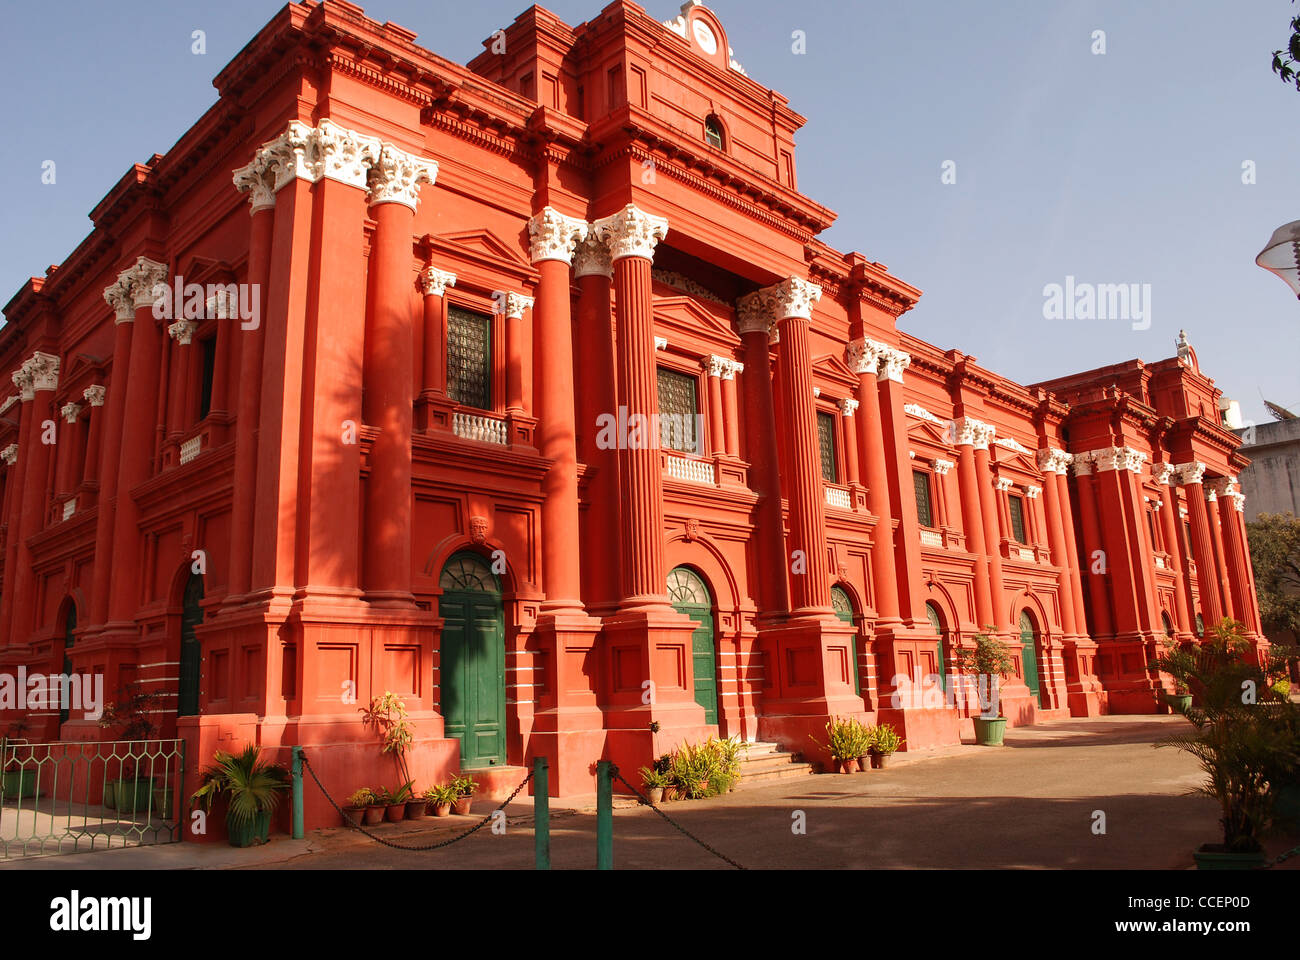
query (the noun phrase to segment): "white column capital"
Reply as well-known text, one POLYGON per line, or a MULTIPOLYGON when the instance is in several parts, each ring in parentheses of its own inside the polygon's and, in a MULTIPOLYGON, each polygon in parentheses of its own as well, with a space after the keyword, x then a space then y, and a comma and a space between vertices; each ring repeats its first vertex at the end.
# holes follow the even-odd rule
POLYGON ((995 427, 971 417, 962 417, 953 420, 953 446, 971 445, 974 450, 987 450, 990 443, 996 434, 995 427))
POLYGON ((435 160, 414 155, 401 150, 390 143, 384 142, 369 160, 366 183, 369 193, 368 201, 371 206, 387 203, 399 203, 415 211, 418 207, 421 184, 433 185, 436 181, 439 166, 435 160))
POLYGON ((842 416, 847 417, 853 417, 859 406, 859 401, 852 398, 843 398, 838 403, 842 416))
POLYGON ((1175 476, 1177 469, 1174 465, 1168 462, 1161 462, 1151 464, 1151 475, 1153 480, 1159 485, 1171 485, 1177 482, 1175 476))
POLYGON ((542 211, 531 218, 528 223, 528 231, 530 239, 530 260, 534 264, 544 261, 551 260, 572 264, 576 248, 587 236, 590 228, 585 220, 564 215, 548 205, 542 211))
POLYGON ((1236 493, 1237 482, 1235 477, 1228 476, 1214 479, 1205 484, 1206 488, 1213 491, 1218 496, 1229 496, 1236 493))
POLYGON ((237 191, 249 194, 250 214, 275 206, 275 177, 274 172, 264 152, 265 148, 259 148, 253 160, 248 164, 233 171, 232 180, 237 191))
POLYGON ((653 341, 655 352, 661 351, 666 349, 668 345, 668 341, 666 337, 658 336, 653 336, 653 341))
POLYGON ((8 445, 0 451, 0 459, 9 466, 13 466, 17 462, 18 446, 16 442, 8 445))
POLYGON ((512 293, 508 293, 506 297, 505 306, 505 313, 508 318, 513 319, 521 319, 523 315, 524 311, 532 307, 534 303, 534 298, 528 297, 521 294, 512 293))
POLYGON ((1061 449, 1049 447, 1037 451, 1037 462, 1040 469, 1045 473, 1052 473, 1062 475, 1066 474, 1073 459, 1071 454, 1061 449))
POLYGON ((140 256, 133 265, 120 272, 117 281, 104 290, 104 300, 114 308, 116 323, 133 322, 136 309, 155 305, 159 298, 159 292, 154 289, 167 283, 167 265, 140 256))
POLYGON ((1038 498, 1042 492, 1042 487, 1035 485, 1028 485, 1025 489, 1027 499, 1034 500, 1038 498))
POLYGON ((761 289, 737 299, 736 306, 738 328, 741 335, 757 332, 767 333, 770 343, 779 343, 779 336, 769 303, 763 298, 761 289))
POLYGON ((881 355, 878 376, 878 380, 887 380, 901 383, 903 379, 903 372, 910 364, 911 356, 904 351, 893 348, 887 348, 881 355))
POLYGON ((67 424, 75 424, 84 405, 71 401, 61 406, 60 413, 67 424))
POLYGON ((102 407, 105 401, 106 389, 104 385, 93 385, 83 390, 83 398, 88 402, 91 407, 102 407))
POLYGON ((726 367, 729 362, 729 358, 724 357, 717 355, 710 355, 702 359, 701 366, 707 376, 712 377, 721 378, 726 367))
POLYGON ((845 360, 852 372, 859 374, 879 374, 881 354, 890 349, 886 344, 864 337, 847 342, 845 350, 845 360))
POLYGON ((1091 475, 1093 472, 1093 452, 1089 451, 1083 452, 1072 454, 1071 464, 1074 468, 1076 477, 1079 476, 1091 475))
POLYGON ((589 224, 586 236, 576 247, 573 261, 575 278, 594 275, 612 278, 612 261, 608 245, 595 234, 593 224, 589 224))
POLYGON ((178 320, 168 326, 167 331, 168 335, 180 345, 187 345, 191 344, 193 336, 199 327, 197 321, 189 320, 178 320))
POLYGON ((943 476, 950 472, 954 466, 954 462, 946 459, 937 459, 933 461, 933 470, 936 475, 943 476))
POLYGON ((1091 452, 1091 458, 1095 464, 1096 472, 1126 470, 1135 474, 1139 473, 1148 456, 1130 447, 1125 446, 1102 448, 1091 452))
POLYGON ((418 278, 418 283, 421 293, 426 296, 444 296, 447 287, 455 286, 456 280, 456 274, 429 266, 421 271, 418 278))
POLYGON ((22 364, 19 369, 12 374, 12 381, 19 390, 20 399, 25 402, 33 400, 37 391, 52 391, 58 388, 59 360, 57 356, 37 351, 22 364))
POLYGON ((1174 469, 1177 474, 1181 484, 1198 484, 1202 482, 1207 467, 1204 463, 1197 461, 1192 461, 1187 463, 1176 465, 1174 469))
POLYGON ((1009 491, 1013 484, 1013 480, 1010 478, 1002 478, 1000 477, 995 480, 995 489, 999 492, 1005 492, 1009 491))
POLYGON ((650 214, 629 203, 623 210, 611 216, 596 220, 591 225, 591 229, 598 239, 609 247, 611 262, 628 257, 640 257, 652 261, 656 245, 665 238, 669 229, 669 221, 665 218, 650 214))

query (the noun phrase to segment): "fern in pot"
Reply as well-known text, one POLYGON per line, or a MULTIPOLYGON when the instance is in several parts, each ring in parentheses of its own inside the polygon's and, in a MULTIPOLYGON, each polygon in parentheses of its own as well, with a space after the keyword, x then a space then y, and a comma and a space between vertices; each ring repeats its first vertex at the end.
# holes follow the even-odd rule
POLYGON ((981 698, 985 710, 973 719, 976 743, 980 745, 995 746, 1003 745, 1007 719, 1002 711, 1000 695, 1000 681, 1011 676, 1014 666, 1008 645, 992 634, 993 626, 986 626, 985 632, 974 635, 974 648, 961 648, 958 652, 958 661, 963 671, 978 675, 978 682, 983 691, 981 698))

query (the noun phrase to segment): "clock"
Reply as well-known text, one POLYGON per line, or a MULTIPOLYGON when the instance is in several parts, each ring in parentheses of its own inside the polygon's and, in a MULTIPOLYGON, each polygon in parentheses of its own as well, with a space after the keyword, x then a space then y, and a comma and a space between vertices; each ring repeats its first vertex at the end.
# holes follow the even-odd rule
POLYGON ((696 42, 706 55, 714 55, 718 49, 716 36, 708 24, 700 19, 695 19, 692 26, 693 34, 696 42))

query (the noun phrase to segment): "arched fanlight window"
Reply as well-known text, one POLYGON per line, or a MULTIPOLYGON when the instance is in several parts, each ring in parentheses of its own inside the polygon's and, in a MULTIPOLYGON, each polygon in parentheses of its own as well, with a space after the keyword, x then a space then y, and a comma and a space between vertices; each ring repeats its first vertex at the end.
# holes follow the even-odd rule
POLYGON ((722 125, 716 116, 711 115, 706 118, 704 125, 705 138, 709 145, 719 150, 723 150, 725 146, 724 141, 724 135, 722 125))
POLYGON ((678 567, 670 571, 667 580, 667 591, 671 602, 676 605, 709 607, 712 603, 709 591, 703 580, 691 569, 684 567, 678 567))
POLYGON ((445 591, 467 591, 493 593, 499 592, 500 588, 497 578, 486 560, 475 553, 459 553, 452 557, 444 567, 440 576, 440 588, 445 591))

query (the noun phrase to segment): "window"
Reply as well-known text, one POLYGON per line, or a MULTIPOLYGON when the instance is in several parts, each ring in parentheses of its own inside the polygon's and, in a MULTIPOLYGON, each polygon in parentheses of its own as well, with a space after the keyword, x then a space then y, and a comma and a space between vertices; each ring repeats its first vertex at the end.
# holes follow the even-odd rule
POLYGON ((680 452, 698 455, 702 453, 698 428, 698 412, 697 381, 695 377, 660 367, 657 372, 657 387, 660 416, 660 442, 663 447, 680 452))
POLYGON ((448 309, 447 362, 447 390, 450 398, 464 405, 481 409, 491 409, 490 318, 450 305, 448 309))
POLYGON ((1009 510, 1013 537, 1017 543, 1027 544, 1024 517, 1023 498, 1017 495, 1009 495, 1009 510))
POLYGON ((817 425, 821 473, 824 480, 833 483, 837 482, 838 478, 835 451, 835 419, 834 415, 822 412, 817 412, 817 425))
POLYGON ((704 126, 705 139, 708 144, 716 149, 720 150, 724 149, 724 137, 721 124, 717 117, 711 115, 706 118, 704 126))
POLYGON ((1151 544, 1153 550, 1160 550, 1161 548, 1157 532, 1157 527, 1155 521, 1155 511, 1152 509, 1147 509, 1147 518, 1151 544))
POLYGON ((216 348, 216 338, 213 336, 200 342, 201 360, 201 378, 199 420, 206 418, 210 412, 214 379, 216 348))
POLYGON ((1204 620, 1201 614, 1198 612, 1195 617, 1196 632, 1198 636, 1203 637, 1205 632, 1205 627, 1204 620))
POLYGON ((913 477, 918 519, 921 526, 928 527, 934 527, 932 505, 930 479, 928 473, 923 471, 913 471, 913 477))

